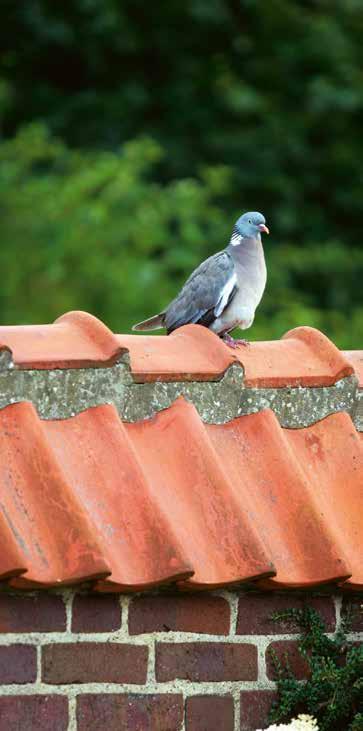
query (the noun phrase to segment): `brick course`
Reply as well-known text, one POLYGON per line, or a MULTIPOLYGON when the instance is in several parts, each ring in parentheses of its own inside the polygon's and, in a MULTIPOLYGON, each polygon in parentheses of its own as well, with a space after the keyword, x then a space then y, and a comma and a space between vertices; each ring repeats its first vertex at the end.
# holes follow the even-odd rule
POLYGON ((34 632, 45 632, 64 631, 66 628, 66 615, 65 606, 61 597, 50 595, 38 595, 32 596, 0 594, 0 633, 7 633, 34 632))
POLYGON ((232 696, 217 696, 209 695, 199 696, 187 697, 185 711, 185 721, 186 731, 226 731, 234 731, 234 705, 232 696))
POLYGON ((212 596, 189 596, 174 595, 166 596, 139 597, 132 601, 129 610, 129 631, 131 635, 142 633, 173 631, 227 635, 230 628, 230 606, 224 598, 212 596))
POLYGON ((207 681, 212 682, 257 680, 257 647, 251 644, 237 644, 205 642, 171 643, 156 644, 156 680, 161 681, 173 680, 179 678, 197 682, 207 681))
POLYGON ((237 634, 256 634, 260 635, 273 634, 295 634, 299 633, 299 628, 292 622, 288 622, 274 621, 271 617, 274 612, 281 612, 287 609, 293 608, 297 608, 301 609, 306 603, 319 612, 325 622, 327 631, 332 632, 335 628, 335 607, 332 597, 316 597, 312 598, 306 597, 294 597, 290 595, 272 595, 267 603, 266 598, 266 594, 256 594, 252 593, 249 595, 242 595, 239 602, 237 629, 237 634))
POLYGON ((175 694, 151 695, 101 694, 99 695, 80 695, 77 700, 77 713, 78 731, 127 731, 180 731, 183 720, 183 699, 181 695, 175 694))
POLYGON ((29 645, 15 644, 10 646, 0 646, 0 684, 18 684, 36 681, 36 648, 29 645))
POLYGON ((146 683, 148 652, 149 648, 118 643, 96 643, 88 642, 75 644, 51 644, 44 647, 42 655, 42 678, 46 683, 59 684, 95 683, 132 683, 142 684, 146 683))
POLYGON ((274 679, 276 674, 271 654, 271 650, 275 654, 278 660, 284 664, 284 659, 287 655, 289 666, 297 679, 306 679, 309 674, 309 667, 306 661, 302 657, 298 650, 298 642, 295 640, 284 640, 273 642, 268 646, 266 653, 266 664, 267 676, 272 680, 274 679))
POLYGON ((112 632, 121 628, 121 610, 118 596, 114 595, 105 595, 85 594, 75 596, 73 601, 72 612, 72 631, 78 633, 89 633, 112 632))
MULTIPOLYGON (((67 590, 63 592, 0 593, 0 731, 104 731, 217 731, 251 731, 266 727, 269 708, 275 696, 274 673, 268 649, 273 648, 279 656, 288 650, 290 664, 302 678, 307 670, 298 653, 297 627, 271 623, 270 614, 288 607, 301 607, 305 599, 301 593, 225 592, 179 594, 166 591, 142 596, 98 595, 67 590)), ((351 594, 337 600, 328 595, 318 596, 306 594, 308 604, 318 609, 325 620, 329 631, 334 631, 336 607, 344 615, 352 610, 352 639, 358 642, 361 636, 353 632, 362 631, 361 612, 362 596, 351 594)))
POLYGON ((255 731, 256 728, 264 728, 268 725, 267 720, 269 711, 273 702, 278 697, 276 692, 268 690, 260 690, 256 691, 243 691, 240 695, 240 731, 255 731))
POLYGON ((0 697, 0 729, 10 731, 67 731, 69 718, 68 709, 68 699, 60 695, 34 695, 32 696, 21 695, 17 696, 4 696, 0 697))

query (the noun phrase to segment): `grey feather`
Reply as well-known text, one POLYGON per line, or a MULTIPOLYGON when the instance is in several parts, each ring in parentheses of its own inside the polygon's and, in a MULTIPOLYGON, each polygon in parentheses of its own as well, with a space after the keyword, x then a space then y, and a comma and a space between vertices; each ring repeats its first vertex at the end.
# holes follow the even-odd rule
POLYGON ((164 327, 165 312, 162 312, 143 321, 132 326, 132 331, 145 331, 157 329, 164 327))
POLYGON ((216 318, 215 310, 220 302, 224 287, 234 274, 234 265, 232 257, 227 251, 222 251, 208 258, 191 274, 178 295, 170 304, 165 313, 165 323, 168 333, 185 324, 194 323, 207 324, 202 320, 210 313, 208 318, 212 323, 216 318))

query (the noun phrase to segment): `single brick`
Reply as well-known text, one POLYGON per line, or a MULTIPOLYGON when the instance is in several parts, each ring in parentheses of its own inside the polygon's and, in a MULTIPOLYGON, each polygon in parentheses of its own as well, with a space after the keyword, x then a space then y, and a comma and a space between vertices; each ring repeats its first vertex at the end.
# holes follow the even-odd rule
POLYGON ((128 644, 112 643, 98 643, 86 642, 74 644, 50 644, 42 647, 42 678, 44 682, 58 684, 102 682, 115 683, 130 683, 145 684, 147 674, 148 648, 143 646, 133 646, 128 644))
POLYGON ((301 609, 305 604, 317 610, 326 624, 326 630, 330 632, 335 631, 335 608, 333 599, 327 596, 305 597, 282 594, 273 595, 269 593, 244 594, 239 600, 237 627, 237 634, 262 634, 298 634, 301 630, 296 623, 290 622, 273 621, 271 617, 274 612, 280 612, 292 608, 301 609))
POLYGON ((352 595, 343 597, 342 612, 342 618, 349 620, 349 626, 347 627, 347 631, 356 632, 363 632, 363 594, 357 595, 352 595))
POLYGON ((181 731, 183 720, 183 697, 179 695, 167 694, 154 695, 100 694, 84 694, 77 697, 77 731, 84 731, 122 731, 181 731))
POLYGON ((309 677, 309 667, 307 663, 300 654, 298 647, 298 642, 294 640, 283 640, 270 643, 266 651, 266 660, 267 676, 272 680, 276 680, 276 675, 272 658, 271 657, 270 650, 276 653, 277 658, 284 664, 285 656, 287 654, 288 663, 294 675, 298 679, 304 679, 309 677))
POLYGON ((0 646, 0 683, 5 684, 35 682, 37 671, 36 652, 36 647, 29 645, 16 644, 8 646, 0 646))
POLYGON ((102 595, 88 594, 86 595, 76 595, 74 598, 72 612, 72 632, 87 632, 91 633, 98 632, 111 632, 120 629, 121 625, 121 610, 118 596, 106 594, 102 595))
POLYGON ((240 695, 240 727, 241 731, 255 731, 256 728, 262 729, 268 727, 268 715, 272 704, 277 698, 277 692, 266 690, 260 690, 258 691, 243 691, 240 695))
POLYGON ((234 704, 232 696, 221 696, 205 695, 203 696, 195 696, 187 698, 186 703, 186 731, 225 731, 234 731, 234 704))
POLYGON ((156 677, 158 681, 167 681, 179 678, 198 682, 205 681, 257 680, 257 649, 255 645, 243 643, 239 644, 204 642, 193 642, 191 643, 157 643, 156 650, 156 677))
POLYGON ((31 596, 0 594, 0 632, 8 633, 64 631, 66 628, 66 612, 64 604, 61 597, 42 593, 31 596))
POLYGON ((134 599, 129 607, 129 632, 132 635, 141 633, 174 631, 228 635, 230 627, 230 608, 228 602, 222 597, 191 595, 183 596, 177 595, 175 596, 147 596, 134 599))
POLYGON ((68 698, 58 695, 41 695, 27 696, 4 696, 0 697, 0 729, 11 731, 66 731, 68 727, 68 698))

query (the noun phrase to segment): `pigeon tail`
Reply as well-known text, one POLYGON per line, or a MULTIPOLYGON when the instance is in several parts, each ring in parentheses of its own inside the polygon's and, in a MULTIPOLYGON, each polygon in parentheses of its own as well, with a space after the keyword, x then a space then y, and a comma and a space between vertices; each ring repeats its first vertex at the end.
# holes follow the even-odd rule
POLYGON ((157 329, 161 328, 165 326, 165 312, 162 312, 143 321, 132 326, 132 331, 145 331, 157 329))

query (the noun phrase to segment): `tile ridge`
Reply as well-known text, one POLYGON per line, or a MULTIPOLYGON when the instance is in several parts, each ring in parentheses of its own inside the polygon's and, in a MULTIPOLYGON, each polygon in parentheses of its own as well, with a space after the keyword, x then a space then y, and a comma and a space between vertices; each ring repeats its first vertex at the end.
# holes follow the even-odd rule
POLYGON ((297 327, 276 340, 260 341, 253 341, 246 347, 241 346, 232 351, 218 336, 200 325, 190 324, 177 329, 170 335, 150 335, 120 334, 116 336, 119 342, 128 348, 133 380, 138 383, 145 383, 159 381, 208 381, 219 380, 233 363, 240 365, 244 371, 244 386, 260 388, 307 387, 320 387, 333 385, 344 377, 355 374, 353 358, 348 358, 319 330, 306 326, 297 327))
POLYGON ((207 328, 196 324, 189 324, 179 328, 169 335, 153 335, 119 334, 115 336, 120 344, 129 350, 130 364, 133 380, 138 383, 144 383, 162 380, 170 382, 175 381, 216 381, 221 379, 231 365, 235 363, 242 367, 234 351, 226 346, 220 338, 207 328))
POLYGON ((0 326, 0 371, 12 368, 19 370, 40 370, 92 368, 113 366, 127 351, 126 347, 122 347, 114 333, 103 323, 97 318, 83 311, 71 311, 56 319, 54 323, 31 325, 0 326))
POLYGON ((140 451, 140 455, 145 457, 146 437, 154 441, 156 453, 149 458, 149 468, 155 481, 160 476, 159 497, 168 505, 172 494, 176 508, 169 513, 169 522, 178 540, 187 552, 193 544, 193 540, 197 534, 198 558, 192 563, 196 573, 189 579, 179 583, 190 589, 217 588, 273 575, 275 571, 262 540, 236 492, 211 441, 210 436, 194 405, 182 397, 177 399, 169 409, 158 414, 155 419, 128 425, 127 430, 140 451), (224 538, 225 545, 221 545, 217 533, 218 529, 213 520, 205 522, 204 516, 207 502, 212 515, 224 501, 224 521, 235 522, 235 533, 224 538), (184 468, 183 455, 188 448, 185 443, 191 434, 195 451, 188 476, 184 478, 184 468), (169 439, 176 451, 165 451, 163 441, 165 432, 170 424, 169 439), (167 461, 166 467, 168 480, 164 481, 160 471, 157 454, 167 461), (209 565, 206 569, 206 556, 199 553, 203 544, 209 547, 208 557, 209 565), (187 505, 188 529, 181 515, 182 505, 187 505), (204 576, 209 574, 209 580, 200 580, 201 565, 204 576), (198 495, 198 484, 203 485, 203 493, 198 495), (173 467, 170 467, 170 456, 173 452, 173 467), (237 553, 240 557, 238 564, 233 558, 237 553), (180 488, 182 475, 186 483, 180 488), (218 566, 218 580, 214 575, 218 566), (190 540, 185 540, 186 530, 190 540), (246 543, 251 549, 246 552, 246 543))
POLYGON ((110 573, 97 540, 91 520, 84 512, 76 494, 71 488, 46 432, 45 422, 40 420, 32 402, 22 402, 11 406, 1 413, 1 445, 7 456, 7 489, 2 501, 2 511, 10 511, 14 535, 28 536, 28 545, 22 539, 19 543, 19 552, 26 564, 27 573, 18 579, 12 579, 11 584, 18 586, 42 586, 68 584, 105 576, 110 573), (62 552, 63 540, 72 535, 77 537, 67 555, 62 552), (38 538, 39 530, 43 535, 49 554, 44 554, 39 545, 38 538), (18 482, 22 484, 21 500, 17 499, 18 482), (18 463, 18 449, 22 455, 22 461, 18 463))
POLYGON ((113 365, 120 356, 127 352, 127 348, 121 346, 115 334, 100 320, 96 317, 84 311, 76 310, 64 314, 54 321, 54 325, 61 324, 69 324, 73 328, 80 331, 84 337, 88 339, 100 352, 102 365, 108 364, 113 365))
POLYGON ((333 377, 335 382, 343 378, 354 374, 354 367, 332 341, 326 335, 316 328, 309 326, 300 326, 290 330, 283 335, 281 339, 286 340, 296 339, 301 341, 311 349, 319 351, 319 356, 322 361, 326 362, 335 373, 333 377))

